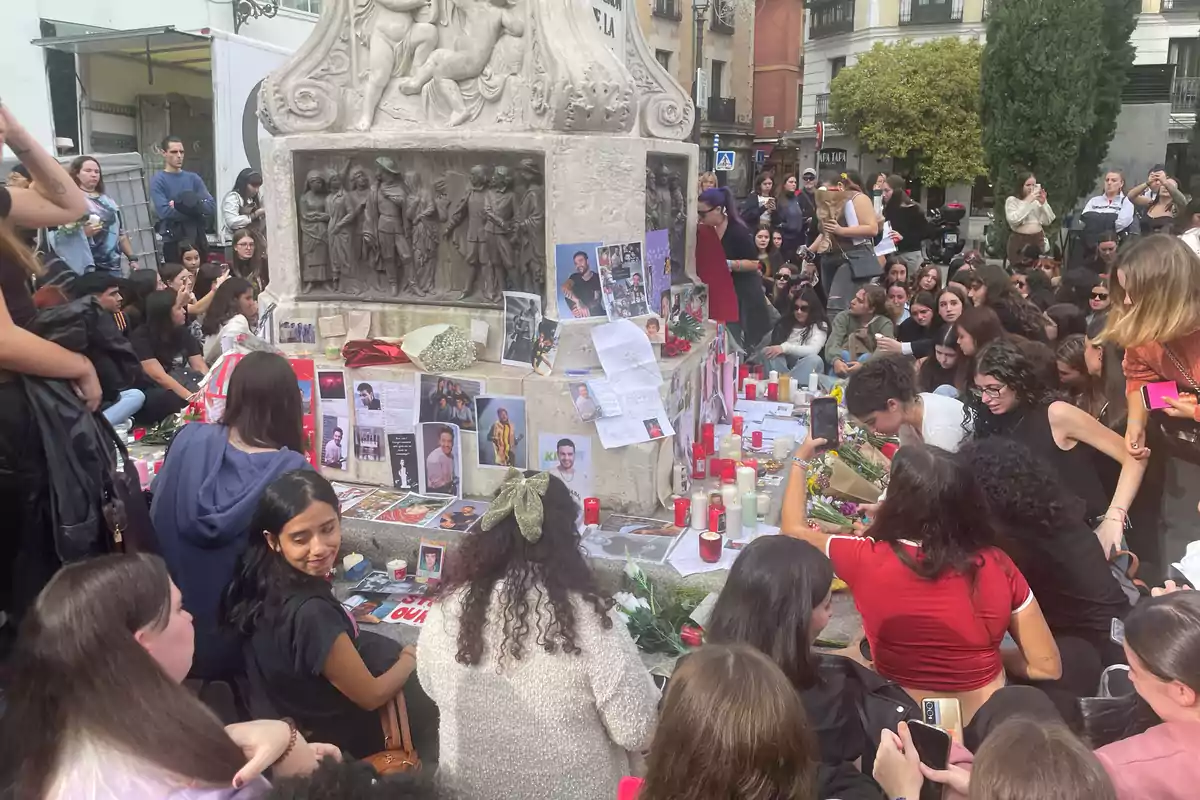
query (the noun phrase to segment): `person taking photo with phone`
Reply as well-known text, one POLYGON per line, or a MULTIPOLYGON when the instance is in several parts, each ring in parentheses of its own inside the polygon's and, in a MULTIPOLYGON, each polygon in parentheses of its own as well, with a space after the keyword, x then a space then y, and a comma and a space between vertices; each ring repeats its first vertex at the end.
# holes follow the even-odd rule
POLYGON ((1005 217, 1011 230, 1007 245, 1007 257, 1010 267, 1015 269, 1027 266, 1032 262, 1023 253, 1027 246, 1035 246, 1040 253, 1045 246, 1046 228, 1055 220, 1055 215, 1047 200, 1046 192, 1033 174, 1025 173, 1019 184, 1016 195, 1005 199, 1005 217))

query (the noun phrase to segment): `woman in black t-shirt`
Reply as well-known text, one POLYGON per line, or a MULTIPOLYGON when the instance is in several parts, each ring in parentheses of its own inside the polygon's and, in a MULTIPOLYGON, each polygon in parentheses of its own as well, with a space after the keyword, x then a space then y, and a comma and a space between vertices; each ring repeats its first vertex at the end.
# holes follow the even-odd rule
POLYGON ((753 235, 737 212, 733 198, 727 187, 704 190, 698 200, 697 213, 701 224, 711 226, 720 237, 726 260, 731 273, 739 310, 739 322, 727 325, 746 352, 753 352, 771 330, 779 314, 767 301, 761 278, 759 256, 753 235))
POLYGON ((167 289, 154 292, 145 299, 146 322, 129 334, 129 340, 143 367, 143 377, 139 387, 146 393, 146 402, 133 419, 142 424, 153 425, 183 409, 195 399, 199 381, 207 371, 207 366, 201 354, 201 347, 185 326, 185 301, 173 290, 167 289))
POLYGON ((278 477, 264 492, 249 530, 254 532, 222 599, 220 619, 245 638, 244 652, 253 693, 252 704, 267 702, 276 713, 294 718, 305 735, 337 745, 357 759, 383 750, 382 731, 376 710, 403 690, 416 665, 416 650, 379 635, 363 631, 334 597, 327 578, 333 571, 341 541, 339 502, 330 482, 311 470, 297 470, 278 477))
POLYGON ((31 229, 73 223, 87 213, 86 197, 60 164, 44 151, 4 106, 0 104, 0 148, 6 143, 28 170, 37 188, 0 188, 0 440, 0 505, 5 515, 5 532, 0 549, 0 605, 15 623, 60 565, 55 546, 49 481, 42 433, 32 413, 21 374, 70 381, 84 404, 93 412, 99 407, 102 392, 94 367, 84 355, 69 351, 25 330, 37 315, 29 290, 30 279, 40 268, 33 254, 14 232, 14 228, 31 229))

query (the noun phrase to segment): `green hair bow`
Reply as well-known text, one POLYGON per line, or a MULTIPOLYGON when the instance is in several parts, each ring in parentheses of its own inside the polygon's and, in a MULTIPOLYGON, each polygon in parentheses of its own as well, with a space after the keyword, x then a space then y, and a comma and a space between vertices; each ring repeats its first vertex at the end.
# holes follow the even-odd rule
POLYGON ((529 543, 535 543, 541 538, 544 513, 542 499, 549 486, 550 476, 548 472, 541 472, 530 477, 525 477, 522 472, 514 468, 510 468, 495 499, 481 520, 481 530, 488 531, 511 514, 515 516, 521 534, 529 543))

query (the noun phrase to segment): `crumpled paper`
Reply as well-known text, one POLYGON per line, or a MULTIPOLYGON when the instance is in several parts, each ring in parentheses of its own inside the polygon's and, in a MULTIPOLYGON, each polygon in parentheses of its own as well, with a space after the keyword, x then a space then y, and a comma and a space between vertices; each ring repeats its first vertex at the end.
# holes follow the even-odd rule
POLYGON ((420 370, 434 372, 461 370, 471 366, 477 359, 476 346, 468 333, 455 326, 447 324, 435 324, 422 327, 408 333, 403 337, 402 350, 420 370))

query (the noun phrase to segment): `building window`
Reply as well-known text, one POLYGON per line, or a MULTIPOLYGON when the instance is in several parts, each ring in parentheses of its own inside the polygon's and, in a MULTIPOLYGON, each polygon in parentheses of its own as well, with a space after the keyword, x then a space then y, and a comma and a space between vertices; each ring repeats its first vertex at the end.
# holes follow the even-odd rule
POLYGON ((725 62, 714 59, 711 62, 710 97, 720 98, 724 96, 723 89, 723 79, 725 62))
POLYGON ((734 32, 734 12, 731 4, 731 0, 713 0, 712 7, 712 18, 710 27, 713 31, 730 34, 734 32))
POLYGON ((817 39, 844 33, 852 32, 854 28, 854 20, 855 0, 822 0, 811 4, 811 15, 810 38, 817 39))
POLYGON ((656 49, 655 52, 655 57, 657 61, 665 70, 670 71, 670 65, 671 51, 656 49))
POLYGON ((952 22, 961 22, 963 18, 963 0, 900 0, 900 24, 904 25, 913 24, 934 24, 952 22))
POLYGON ((830 82, 847 66, 847 60, 845 56, 841 56, 835 58, 829 59, 830 82))
POLYGON ((668 19, 681 20, 681 2, 678 0, 654 0, 652 12, 654 16, 668 19))
POLYGON ((321 0, 281 0, 279 4, 283 7, 316 15, 320 15, 321 0))

